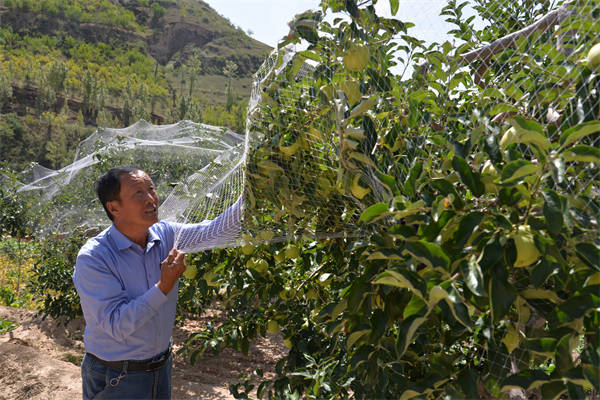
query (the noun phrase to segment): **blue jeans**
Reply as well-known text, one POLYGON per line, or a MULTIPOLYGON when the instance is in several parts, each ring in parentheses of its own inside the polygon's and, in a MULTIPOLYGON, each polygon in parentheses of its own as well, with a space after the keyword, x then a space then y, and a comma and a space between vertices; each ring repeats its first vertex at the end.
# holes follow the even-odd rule
MULTIPOLYGON (((83 397, 84 400, 93 399, 171 399, 171 393, 172 354, 170 354, 168 362, 160 368, 154 371, 126 371, 108 367, 85 354, 81 365, 83 397)), ((142 361, 155 361, 157 357, 142 361)))

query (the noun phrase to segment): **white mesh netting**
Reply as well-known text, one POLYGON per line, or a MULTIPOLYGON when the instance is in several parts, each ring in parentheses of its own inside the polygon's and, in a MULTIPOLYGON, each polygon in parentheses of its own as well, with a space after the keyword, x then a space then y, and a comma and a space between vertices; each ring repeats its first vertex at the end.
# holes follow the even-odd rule
MULTIPOLYGON (((18 190, 39 199, 38 205, 40 218, 35 229, 42 238, 52 234, 67 234, 77 227, 88 228, 93 231, 106 227, 110 223, 98 202, 94 188, 97 178, 109 168, 118 165, 135 165, 145 170, 153 179, 162 202, 159 212, 163 219, 182 222, 191 219, 201 205, 190 201, 200 196, 210 197, 209 189, 217 183, 215 191, 222 190, 228 182, 224 177, 229 175, 232 170, 240 171, 239 165, 244 151, 244 137, 224 128, 184 121, 172 125, 154 126, 142 120, 129 127, 121 129, 102 128, 80 143, 73 163, 57 171, 51 170, 35 164, 21 174, 24 183, 18 190), (202 177, 202 182, 198 184, 198 177, 202 177)), ((234 187, 228 187, 227 195, 220 194, 219 207, 211 204, 211 208, 201 209, 203 220, 220 207, 227 207, 227 199, 232 197, 234 202, 241 193, 242 183, 238 182, 234 187)))

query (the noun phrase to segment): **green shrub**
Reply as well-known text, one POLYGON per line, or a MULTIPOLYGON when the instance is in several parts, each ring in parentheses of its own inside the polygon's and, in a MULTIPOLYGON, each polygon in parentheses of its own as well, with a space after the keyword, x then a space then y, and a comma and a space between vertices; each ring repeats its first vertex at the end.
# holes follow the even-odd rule
POLYGON ((0 318, 0 334, 9 332, 13 330, 17 327, 18 327, 18 323, 0 318))
POLYGON ((42 243, 40 254, 34 266, 28 287, 36 299, 40 301, 40 311, 44 317, 49 316, 67 323, 71 320, 82 315, 82 311, 79 298, 72 280, 72 276, 77 255, 86 238, 82 231, 76 231, 66 238, 52 237, 42 243))

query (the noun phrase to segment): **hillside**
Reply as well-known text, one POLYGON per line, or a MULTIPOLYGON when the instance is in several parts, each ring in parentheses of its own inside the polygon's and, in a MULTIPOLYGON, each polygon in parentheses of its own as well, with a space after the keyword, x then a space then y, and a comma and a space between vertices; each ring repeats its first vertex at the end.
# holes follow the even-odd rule
POLYGON ((70 160, 74 146, 98 126, 119 127, 127 126, 142 118, 157 123, 172 123, 183 119, 228 126, 237 131, 244 130, 246 102, 250 92, 252 76, 270 50, 268 46, 251 38, 200 0, 88 0, 0 0, 0 153, 0 160, 8 162, 11 167, 18 168, 33 160, 51 168, 58 168, 70 160))

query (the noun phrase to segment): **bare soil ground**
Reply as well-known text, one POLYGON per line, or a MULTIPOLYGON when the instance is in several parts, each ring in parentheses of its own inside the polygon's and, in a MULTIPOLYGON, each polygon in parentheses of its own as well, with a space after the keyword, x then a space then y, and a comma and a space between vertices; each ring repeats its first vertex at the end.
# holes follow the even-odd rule
MULTIPOLYGON (((81 378, 79 365, 84 354, 83 339, 84 319, 77 319, 65 326, 50 318, 43 320, 33 311, 22 309, 0 306, 0 318, 19 323, 18 327, 10 332, 0 334, 0 400, 59 399, 81 399, 81 378)), ((282 338, 278 335, 270 335, 266 338, 262 338, 252 345, 247 356, 228 349, 217 355, 206 355, 191 366, 187 360, 175 354, 172 381, 172 399, 233 399, 228 388, 230 383, 235 383, 240 373, 250 373, 259 367, 269 375, 274 369, 276 363, 286 351, 282 338)), ((209 309, 198 320, 189 320, 182 326, 176 326, 173 334, 174 350, 179 349, 190 333, 199 331, 208 321, 214 321, 218 316, 218 311, 209 309)))

